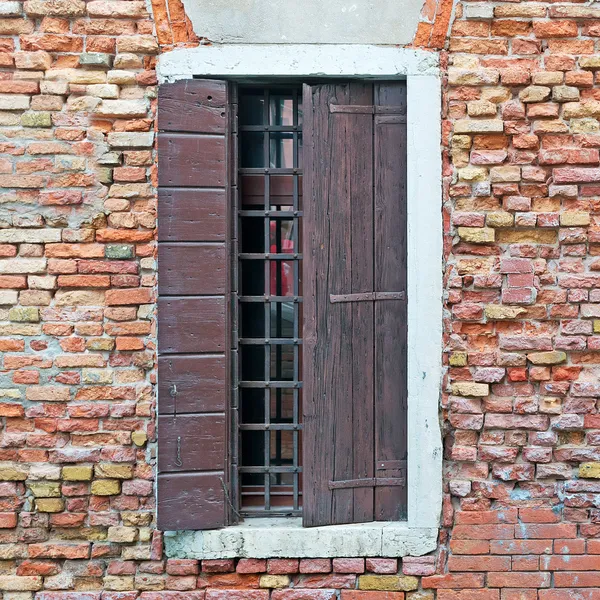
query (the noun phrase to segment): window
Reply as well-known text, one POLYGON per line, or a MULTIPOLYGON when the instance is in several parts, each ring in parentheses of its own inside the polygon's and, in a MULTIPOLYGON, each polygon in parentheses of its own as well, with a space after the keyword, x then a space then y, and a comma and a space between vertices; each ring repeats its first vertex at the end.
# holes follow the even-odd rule
POLYGON ((234 464, 239 465, 232 473, 232 488, 238 501, 238 512, 243 517, 255 515, 283 516, 300 515, 302 506, 301 421, 302 284, 301 280, 302 160, 302 87, 269 86, 265 87, 241 87, 237 90, 239 111, 237 133, 239 163, 237 192, 233 198, 238 226, 237 243, 233 249, 237 256, 238 274, 238 290, 233 300, 237 326, 233 333, 237 340, 233 369, 239 380, 232 387, 233 432, 239 442, 233 445, 234 464))
POLYGON ((159 526, 164 529, 211 529, 254 515, 300 515, 307 526, 406 520, 408 507, 407 488, 407 349, 406 82, 329 82, 304 85, 302 103, 298 86, 245 87, 218 81, 194 80, 161 87, 159 106, 159 526))

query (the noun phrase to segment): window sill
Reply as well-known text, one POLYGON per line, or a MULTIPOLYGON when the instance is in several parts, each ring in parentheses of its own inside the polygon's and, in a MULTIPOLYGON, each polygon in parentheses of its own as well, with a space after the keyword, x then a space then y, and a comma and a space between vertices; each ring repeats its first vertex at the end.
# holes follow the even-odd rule
POLYGON ((169 558, 208 559, 243 558, 324 558, 347 557, 390 557, 419 556, 432 551, 437 547, 438 529, 430 527, 409 527, 406 522, 383 522, 303 528, 300 518, 285 518, 275 519, 266 518, 262 519, 250 519, 239 525, 216 530, 165 532, 165 551, 169 558))

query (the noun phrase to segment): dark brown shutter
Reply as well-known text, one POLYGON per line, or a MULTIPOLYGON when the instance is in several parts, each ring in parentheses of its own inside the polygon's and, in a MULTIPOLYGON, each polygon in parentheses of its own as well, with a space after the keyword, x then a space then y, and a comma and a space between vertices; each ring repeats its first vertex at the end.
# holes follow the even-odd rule
POLYGON ((303 441, 304 475, 303 508, 305 526, 386 520, 399 520, 406 517, 406 123, 406 83, 357 83, 304 86, 304 142, 305 162, 304 215, 304 437, 303 441))
POLYGON ((158 175, 159 179, 158 224, 159 245, 158 264, 158 337, 159 353, 158 376, 158 527, 164 530, 217 528, 227 524, 227 509, 225 493, 228 483, 226 463, 228 438, 228 302, 228 158, 229 112, 227 83, 222 81, 188 80, 160 86, 158 104, 158 175))

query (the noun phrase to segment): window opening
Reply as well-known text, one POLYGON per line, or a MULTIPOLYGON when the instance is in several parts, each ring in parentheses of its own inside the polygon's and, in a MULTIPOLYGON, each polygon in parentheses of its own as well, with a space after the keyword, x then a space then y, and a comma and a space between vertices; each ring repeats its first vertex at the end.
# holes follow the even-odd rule
POLYGON ((302 374, 301 356, 302 332, 301 231, 302 209, 302 90, 300 86, 277 87, 238 87, 238 190, 235 209, 238 221, 237 251, 238 289, 234 304, 237 340, 234 362, 234 441, 233 478, 241 516, 284 516, 301 514, 302 501, 301 430, 302 374))

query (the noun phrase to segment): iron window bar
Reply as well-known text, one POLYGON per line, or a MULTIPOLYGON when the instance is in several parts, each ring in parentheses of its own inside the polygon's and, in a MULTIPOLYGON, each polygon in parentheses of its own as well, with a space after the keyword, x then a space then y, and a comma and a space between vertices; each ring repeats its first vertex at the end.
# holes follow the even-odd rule
POLYGON ((302 304, 300 234, 301 216, 301 129, 300 113, 301 87, 273 87, 264 88, 237 88, 238 120, 236 130, 238 187, 234 195, 237 241, 233 259, 236 275, 236 283, 233 295, 234 349, 233 355, 234 405, 232 479, 237 509, 242 517, 300 515, 302 505, 301 424, 301 308, 302 304), (255 111, 248 119, 247 107, 261 105, 262 120, 255 111), (248 187, 246 198, 243 191, 246 183, 248 187))

